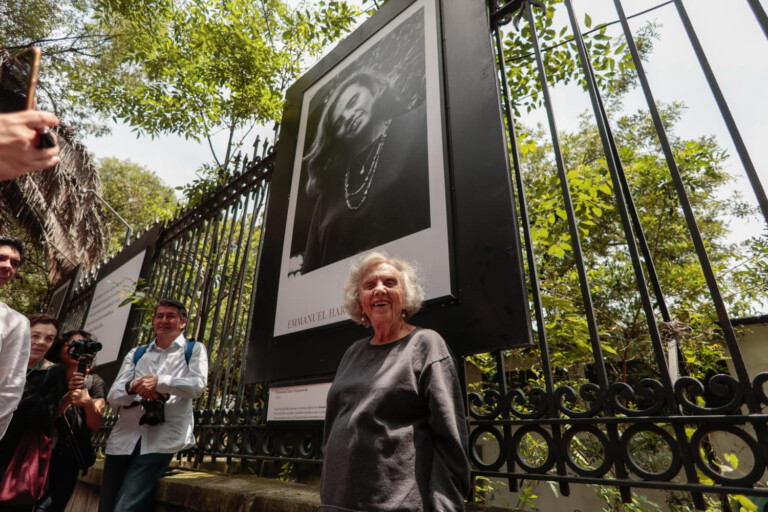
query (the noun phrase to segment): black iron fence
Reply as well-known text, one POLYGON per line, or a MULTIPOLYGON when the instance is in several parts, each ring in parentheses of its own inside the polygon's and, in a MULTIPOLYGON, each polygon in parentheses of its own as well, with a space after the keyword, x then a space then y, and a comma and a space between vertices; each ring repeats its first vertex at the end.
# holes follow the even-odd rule
MULTIPOLYGON (((723 238, 722 207, 715 190, 725 171, 713 142, 685 140, 670 133, 670 112, 657 102, 643 67, 650 32, 632 32, 621 1, 613 0, 621 36, 606 36, 603 25, 583 34, 571 2, 489 1, 489 32, 494 41, 510 149, 537 348, 470 357, 467 362, 468 409, 471 423, 470 454, 475 476, 504 481, 512 492, 539 481, 555 482, 564 496, 574 484, 594 484, 618 490, 620 501, 631 502, 633 489, 649 488, 680 492, 699 510, 714 501, 727 510, 727 495, 763 496, 768 452, 766 373, 748 374, 728 308, 747 313, 765 296, 764 242, 757 238, 739 246, 745 259, 733 262, 734 245, 723 238), (556 127, 551 85, 559 80, 578 82, 589 95, 592 111, 577 133, 565 134, 556 127), (616 93, 629 82, 639 83, 647 108, 633 118, 612 107, 616 93), (519 113, 538 106, 544 112, 549 131, 523 126, 519 113), (740 447, 738 454, 718 449, 724 437, 740 447), (521 81, 528 79, 527 100, 520 100, 521 81), (614 43, 614 58, 606 58, 606 43, 614 43), (558 16, 567 22, 563 28, 553 26, 558 16), (729 357, 732 372, 723 371, 729 357)), ((189 305, 191 319, 187 334, 206 343, 210 357, 209 385, 196 407, 198 448, 182 455, 190 460, 320 462, 321 423, 297 423, 268 428, 265 421, 266 384, 244 384, 244 364, 252 311, 259 240, 274 154, 245 163, 205 204, 182 213, 162 229, 150 279, 138 291, 149 296, 175 296, 189 305)), ((754 214, 768 219, 768 202, 750 155, 681 0, 651 6, 677 10, 755 196, 754 214)), ((93 286, 88 280, 77 292, 67 325, 80 323, 93 286)), ((754 22, 768 37, 768 18, 759 0, 745 0, 754 14, 754 22)), ((152 332, 146 317, 132 326, 137 344, 148 341, 152 332)), ((99 439, 102 444, 115 418, 109 416, 99 439)), ((478 487, 474 499, 482 499, 485 493, 478 487)))

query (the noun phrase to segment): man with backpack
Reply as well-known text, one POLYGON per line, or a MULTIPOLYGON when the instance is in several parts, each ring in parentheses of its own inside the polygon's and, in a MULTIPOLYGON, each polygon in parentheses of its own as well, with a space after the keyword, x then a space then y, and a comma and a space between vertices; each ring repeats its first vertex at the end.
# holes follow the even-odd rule
POLYGON ((174 454, 195 445, 192 401, 201 396, 207 384, 208 364, 207 353, 203 344, 186 339, 182 333, 188 321, 187 312, 183 304, 173 299, 162 299, 157 304, 153 318, 153 326, 156 337, 150 344, 134 348, 126 356, 107 398, 113 408, 121 407, 120 415, 108 439, 98 512, 122 512, 150 510, 156 484, 167 468, 174 454))

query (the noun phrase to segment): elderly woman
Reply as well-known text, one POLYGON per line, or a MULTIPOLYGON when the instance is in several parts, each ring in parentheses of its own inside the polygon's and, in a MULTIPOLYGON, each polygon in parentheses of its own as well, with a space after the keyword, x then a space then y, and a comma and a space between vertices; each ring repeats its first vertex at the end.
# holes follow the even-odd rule
POLYGON ((306 192, 315 202, 300 271, 304 274, 358 253, 428 228, 430 224, 426 113, 423 103, 408 110, 395 96, 387 80, 370 71, 354 73, 334 89, 324 107, 311 147, 304 158, 307 173, 306 192))
POLYGON ((442 511, 463 510, 463 498, 469 489, 469 465, 466 452, 467 424, 455 362, 445 342, 436 332, 409 324, 407 320, 419 310, 423 295, 423 288, 410 264, 373 251, 359 257, 352 266, 345 289, 346 308, 354 320, 373 328, 373 335, 355 342, 344 355, 328 395, 323 449, 324 453, 321 495, 323 510, 367 511, 375 510, 442 511))
MULTIPOLYGON (((0 473, 3 479, 0 494, 0 510, 7 511, 23 510, 29 512, 42 493, 42 485, 36 488, 34 495, 30 495, 29 489, 19 487, 19 475, 12 470, 15 466, 18 471, 20 467, 13 455, 18 449, 38 443, 42 448, 38 458, 44 459, 45 452, 50 453, 54 422, 59 410, 60 400, 67 390, 66 373, 64 368, 44 360, 45 356, 56 338, 59 324, 56 319, 46 314, 34 314, 29 317, 31 348, 24 391, 18 407, 14 413, 6 434, 0 442, 0 473), (13 460, 15 464, 7 471, 13 460)), ((35 455, 35 460, 22 459, 27 463, 20 469, 32 472, 32 479, 41 485, 45 480, 48 468, 44 463, 37 466, 38 453, 28 452, 35 455)), ((18 459, 23 450, 14 455, 18 459)))

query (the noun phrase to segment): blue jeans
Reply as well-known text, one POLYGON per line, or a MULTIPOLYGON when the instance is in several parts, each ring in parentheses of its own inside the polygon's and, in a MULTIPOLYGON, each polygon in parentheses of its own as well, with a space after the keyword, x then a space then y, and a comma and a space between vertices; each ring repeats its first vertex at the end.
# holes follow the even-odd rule
POLYGON ((150 510, 156 484, 171 462, 174 454, 154 453, 140 455, 140 440, 131 455, 107 455, 105 460, 98 512, 142 512, 150 510))

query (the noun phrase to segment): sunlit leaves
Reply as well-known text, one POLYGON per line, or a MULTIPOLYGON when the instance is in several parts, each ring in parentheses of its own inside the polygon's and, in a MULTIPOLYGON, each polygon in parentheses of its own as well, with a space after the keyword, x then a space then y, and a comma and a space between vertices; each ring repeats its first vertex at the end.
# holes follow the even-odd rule
MULTIPOLYGON (((576 226, 604 354, 620 380, 632 378, 631 364, 643 366, 642 372, 652 372, 655 360, 625 233, 615 205, 615 194, 597 129, 585 120, 577 131, 560 135, 566 173, 565 182, 573 207, 572 219, 576 226)), ((680 334, 680 345, 690 372, 700 377, 720 366, 723 354, 712 301, 670 173, 647 113, 617 117, 614 130, 621 158, 666 301, 673 318, 691 327, 680 334)), ((526 185, 530 230, 537 261, 548 338, 555 367, 573 368, 578 361, 589 363, 593 356, 582 291, 563 193, 563 185, 557 171, 549 139, 543 131, 518 127, 519 146, 526 185)), ((739 247, 726 241, 728 215, 747 216, 753 212, 736 196, 722 192, 731 179, 725 169, 727 155, 711 136, 685 140, 674 136, 674 123, 680 118, 681 104, 661 106, 661 116, 670 130, 669 135, 713 267, 725 291, 732 316, 747 313, 765 294, 768 280, 768 244, 755 239, 739 247)))
MULTIPOLYGON (((562 0, 546 1, 546 10, 534 9, 534 18, 547 80, 550 85, 563 85, 575 82, 586 90, 586 82, 571 29, 564 14, 556 12, 563 9, 562 0)), ((593 21, 590 15, 585 14, 584 23, 588 30, 584 32, 585 45, 589 54, 598 86, 605 94, 615 97, 620 96, 632 86, 634 77, 634 65, 623 38, 614 39, 607 35, 607 27, 603 25, 592 27, 593 21)), ((544 99, 538 74, 531 28, 526 22, 521 22, 519 30, 510 25, 505 28, 504 49, 507 74, 512 95, 515 99, 514 109, 530 111, 543 105, 544 99)), ((635 35, 637 47, 641 57, 649 54, 657 37, 656 26, 651 22, 639 29, 635 35)))
MULTIPOLYGON (((189 0, 185 1, 159 0, 137 2, 105 1, 98 3, 94 18, 94 30, 108 31, 116 35, 93 60, 93 66, 78 66, 69 70, 77 99, 93 105, 103 114, 128 123, 138 133, 153 136, 172 133, 197 141, 205 140, 222 130, 230 132, 257 124, 270 124, 280 119, 284 89, 301 73, 304 59, 319 52, 348 28, 357 12, 342 1, 317 2, 293 8, 281 0, 261 0, 254 2, 243 0, 189 0)), ((213 151, 218 166, 227 167, 233 155, 233 146, 239 142, 230 138, 230 146, 213 151)))
MULTIPOLYGON (((152 171, 132 162, 115 158, 103 158, 98 163, 98 170, 103 183, 103 197, 131 226, 136 234, 160 220, 171 218, 177 200, 173 190, 168 186, 152 171)), ((109 252, 114 253, 121 248, 125 239, 125 227, 114 215, 107 215, 110 238, 109 252)))

